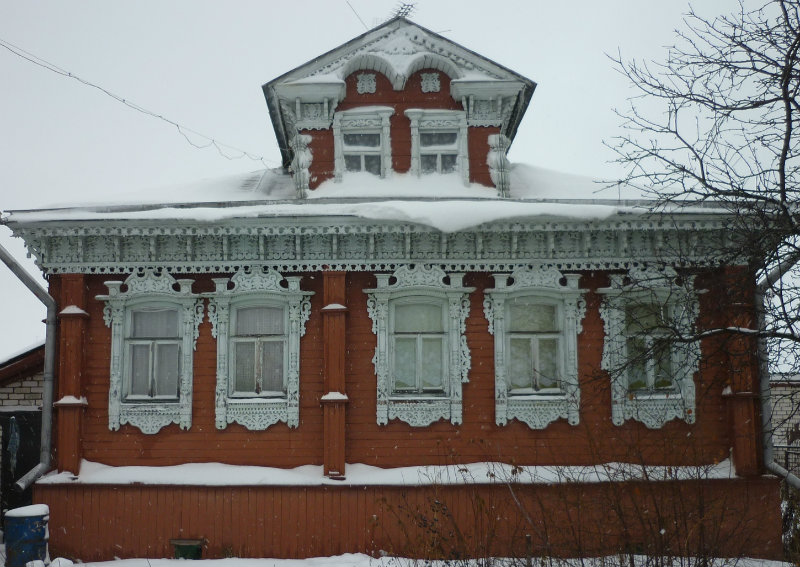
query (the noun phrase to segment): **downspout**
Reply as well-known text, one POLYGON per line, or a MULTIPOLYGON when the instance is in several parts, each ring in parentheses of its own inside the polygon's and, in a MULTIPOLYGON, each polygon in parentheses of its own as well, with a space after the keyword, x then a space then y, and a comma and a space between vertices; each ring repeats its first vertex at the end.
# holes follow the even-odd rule
POLYGON ((774 452, 771 419, 772 408, 770 398, 770 376, 768 360, 768 351, 765 336, 766 324, 765 311, 766 292, 800 261, 800 253, 795 253, 779 263, 756 285, 755 300, 759 330, 758 347, 762 425, 762 440, 764 465, 767 470, 782 478, 791 486, 796 489, 800 489, 800 478, 774 461, 774 452))
POLYGON ((50 469, 51 457, 52 411, 53 402, 57 312, 57 303, 47 292, 16 260, 4 247, 0 244, 0 258, 12 272, 46 307, 47 311, 43 379, 41 437, 40 462, 15 483, 15 488, 21 491, 25 490, 50 469))

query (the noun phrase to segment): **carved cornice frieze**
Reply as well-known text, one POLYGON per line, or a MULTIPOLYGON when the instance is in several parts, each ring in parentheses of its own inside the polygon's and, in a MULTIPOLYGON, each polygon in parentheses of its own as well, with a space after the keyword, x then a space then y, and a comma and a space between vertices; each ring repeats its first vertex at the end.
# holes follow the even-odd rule
POLYGON ((415 261, 439 265, 446 271, 511 271, 522 265, 552 266, 562 270, 627 269, 637 262, 683 263, 693 265, 714 265, 720 262, 720 252, 730 246, 729 234, 724 218, 682 219, 653 218, 596 222, 506 222, 448 234, 429 227, 393 222, 381 223, 348 217, 325 217, 319 225, 312 219, 240 219, 217 223, 161 223, 137 221, 115 221, 29 225, 10 225, 16 236, 21 236, 45 273, 128 273, 137 268, 166 269, 171 273, 232 272, 247 266, 269 266, 281 271, 347 270, 352 271, 391 271, 415 261))

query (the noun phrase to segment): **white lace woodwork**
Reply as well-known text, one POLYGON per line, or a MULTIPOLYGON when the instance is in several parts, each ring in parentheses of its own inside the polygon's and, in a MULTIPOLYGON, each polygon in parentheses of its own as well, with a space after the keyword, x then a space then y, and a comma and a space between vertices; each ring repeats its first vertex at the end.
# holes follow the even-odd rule
POLYGON ((374 94, 376 91, 376 77, 375 73, 359 73, 357 76, 357 90, 358 94, 374 94))
POLYGON ((306 198, 309 187, 310 174, 309 169, 312 162, 313 156, 311 151, 308 147, 312 140, 311 136, 298 134, 292 138, 291 143, 293 153, 293 157, 291 165, 291 171, 298 198, 302 199, 306 198))
POLYGON ((215 292, 209 295, 209 319, 212 325, 212 335, 217 339, 217 379, 215 395, 215 421, 217 429, 225 429, 228 424, 236 422, 251 430, 263 430, 278 422, 284 422, 293 429, 299 425, 300 339, 305 334, 305 326, 310 314, 310 297, 314 293, 300 290, 300 276, 285 277, 270 268, 254 268, 250 270, 240 270, 230 278, 214 278, 215 292), (285 348, 284 353, 285 395, 278 397, 258 397, 246 398, 232 395, 235 376, 233 361, 231 330, 232 312, 239 308, 256 306, 280 307, 284 312, 285 322, 285 348))
POLYGON ((440 73, 421 73, 421 89, 423 93, 431 93, 440 92, 441 87, 440 84, 440 73))
POLYGON ((368 294, 367 309, 373 323, 372 329, 377 341, 373 362, 377 379, 377 423, 384 426, 390 419, 399 419, 414 427, 423 427, 443 418, 456 425, 462 423, 462 383, 467 382, 470 368, 470 355, 465 336, 465 324, 469 309, 469 294, 475 289, 462 287, 463 274, 453 273, 448 275, 438 267, 418 264, 412 267, 404 265, 393 274, 376 274, 377 288, 363 290, 368 294), (391 308, 397 301, 411 303, 416 301, 429 304, 441 303, 445 312, 444 351, 446 355, 442 380, 442 392, 438 394, 401 394, 395 391, 394 378, 392 374, 394 355, 392 348, 391 308))
POLYGON ((189 429, 191 425, 193 362, 193 354, 199 334, 199 325, 203 318, 203 301, 191 293, 192 279, 176 280, 165 272, 157 273, 151 269, 131 274, 124 282, 114 281, 106 282, 109 291, 108 295, 98 295, 97 299, 105 302, 104 313, 105 324, 111 328, 111 355, 109 397, 109 429, 116 430, 126 423, 136 427, 146 434, 154 434, 167 425, 175 423, 182 429, 189 429), (178 395, 176 400, 164 400, 157 397, 129 397, 132 364, 128 347, 133 312, 155 308, 177 310, 178 336, 179 346, 178 395))
POLYGON ((15 235, 24 238, 29 251, 45 273, 127 274, 136 269, 164 269, 172 273, 230 273, 247 266, 269 266, 281 272, 330 270, 345 271, 392 271, 407 263, 439 264, 445 271, 509 272, 526 265, 555 267, 563 271, 628 269, 636 262, 681 262, 699 266, 713 266, 719 251, 731 246, 726 221, 718 215, 700 213, 696 215, 683 214, 667 222, 655 217, 623 219, 617 216, 591 222, 528 220, 496 223, 454 233, 442 233, 432 228, 390 221, 380 222, 350 217, 326 217, 323 225, 313 218, 301 224, 294 218, 271 217, 266 224, 262 218, 243 218, 214 222, 181 221, 156 224, 146 220, 120 220, 62 224, 8 222, 15 235))
POLYGON ((510 146, 510 140, 505 136, 501 134, 489 135, 488 140, 490 150, 487 156, 487 166, 488 164, 491 179, 497 189, 497 195, 501 198, 506 198, 510 197, 510 169, 511 165, 507 157, 507 152, 510 146))
MULTIPOLYGON (((409 118, 411 127, 411 162, 410 173, 420 175, 423 171, 421 157, 428 149, 423 147, 421 140, 425 134, 447 133, 454 132, 457 136, 452 149, 446 150, 434 147, 429 150, 439 154, 453 152, 457 153, 456 164, 456 169, 465 185, 469 185, 469 162, 467 148, 467 125, 466 116, 463 111, 449 110, 407 109, 404 114, 409 118)), ((440 172, 442 168, 437 168, 440 172)))
POLYGON ((395 111, 391 107, 369 106, 335 113, 333 121, 335 181, 341 181, 346 168, 345 160, 347 152, 345 141, 345 134, 376 134, 381 137, 377 149, 369 148, 353 148, 352 153, 356 155, 361 153, 380 156, 380 177, 385 177, 390 170, 392 164, 390 130, 390 118, 395 111))
POLYGON ((621 425, 628 419, 640 421, 650 429, 658 429, 671 419, 681 419, 689 423, 695 423, 695 393, 694 374, 698 371, 700 354, 699 341, 669 340, 670 336, 684 339, 693 335, 699 308, 696 293, 693 289, 693 276, 678 277, 674 269, 636 266, 626 274, 611 275, 611 286, 597 291, 606 295, 599 310, 605 326, 605 337, 602 361, 602 368, 610 373, 612 401, 612 420, 615 425, 621 425), (661 312, 665 307, 670 320, 655 322, 661 329, 654 329, 652 334, 661 333, 669 345, 669 364, 674 387, 661 389, 629 388, 632 379, 643 379, 632 374, 654 364, 655 353, 645 353, 646 361, 633 360, 628 352, 629 338, 625 309, 638 305, 657 306, 661 312))
POLYGON ((484 312, 489 325, 489 332, 494 335, 495 355, 495 412, 496 424, 502 426, 513 418, 525 423, 533 429, 542 429, 557 419, 564 418, 573 426, 579 423, 580 397, 577 350, 577 338, 583 329, 581 323, 585 314, 586 304, 578 287, 579 274, 563 274, 554 268, 519 269, 510 274, 494 274, 495 287, 485 291, 484 312), (525 299, 529 304, 554 307, 559 329, 557 356, 559 391, 514 393, 511 387, 509 369, 511 365, 510 330, 507 325, 513 300, 525 299))

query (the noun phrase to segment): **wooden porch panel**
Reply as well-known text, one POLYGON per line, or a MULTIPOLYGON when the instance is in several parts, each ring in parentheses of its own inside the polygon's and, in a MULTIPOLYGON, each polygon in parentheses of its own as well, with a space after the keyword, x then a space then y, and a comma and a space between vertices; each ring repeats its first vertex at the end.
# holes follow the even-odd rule
POLYGON ((702 550, 713 555, 779 558, 782 554, 778 480, 769 477, 725 480, 536 485, 386 486, 244 486, 234 487, 50 484, 35 485, 34 501, 50 505, 50 555, 93 561, 123 557, 171 557, 170 538, 205 538, 203 557, 303 557, 326 556, 352 552, 425 557, 494 555, 523 557, 526 552, 526 534, 531 536, 533 555, 591 556, 622 551, 687 554, 702 550))

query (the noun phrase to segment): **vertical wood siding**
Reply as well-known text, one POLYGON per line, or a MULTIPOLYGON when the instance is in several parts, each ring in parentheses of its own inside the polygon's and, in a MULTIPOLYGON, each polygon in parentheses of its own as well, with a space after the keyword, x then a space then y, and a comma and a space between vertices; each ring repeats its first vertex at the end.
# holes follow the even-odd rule
POLYGON ((173 555, 170 538, 203 538, 203 558, 231 556, 300 558, 358 552, 376 555, 383 552, 414 557, 559 555, 597 555, 622 551, 685 554, 704 550, 720 556, 760 556, 778 558, 781 552, 778 481, 774 479, 724 481, 537 485, 386 487, 340 486, 292 487, 247 486, 239 487, 56 485, 36 485, 35 501, 50 505, 50 555, 93 560, 132 557, 168 557, 173 555))

